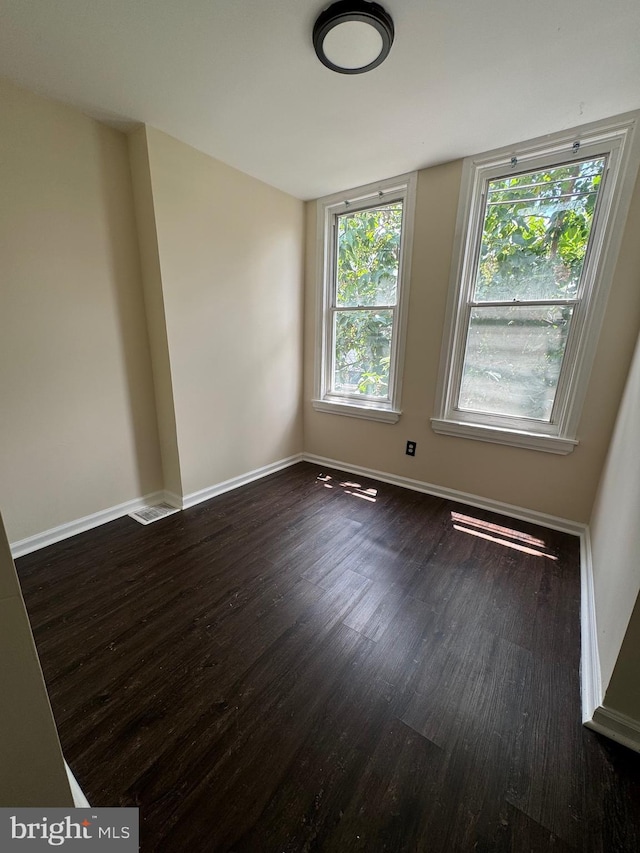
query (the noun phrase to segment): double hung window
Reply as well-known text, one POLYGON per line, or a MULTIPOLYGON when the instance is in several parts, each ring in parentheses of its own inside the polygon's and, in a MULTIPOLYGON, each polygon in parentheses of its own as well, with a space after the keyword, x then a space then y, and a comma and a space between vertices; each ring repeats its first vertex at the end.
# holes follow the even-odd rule
MULTIPOLYGON (((626 120, 607 127, 592 127, 551 140, 465 162, 458 228, 459 241, 443 347, 437 417, 432 420, 435 431, 568 454, 576 443, 577 423, 593 356, 629 193, 624 181, 634 120, 626 120)), ((627 172, 627 184, 634 182, 627 172)))
POLYGON ((401 369, 404 345, 412 220, 415 191, 415 176, 408 176, 318 201, 321 288, 319 309, 320 325, 318 332, 319 350, 315 406, 319 410, 392 422, 397 421, 400 414, 401 369))

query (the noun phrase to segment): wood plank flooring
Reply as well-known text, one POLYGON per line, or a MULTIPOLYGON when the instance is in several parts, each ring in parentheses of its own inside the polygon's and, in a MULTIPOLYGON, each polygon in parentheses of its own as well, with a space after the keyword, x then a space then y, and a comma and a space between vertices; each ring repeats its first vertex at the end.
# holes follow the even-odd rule
POLYGON ((304 463, 145 527, 126 517, 16 561, 65 754, 92 806, 139 805, 142 851, 227 851, 237 853, 346 853, 350 851, 450 853, 457 851, 627 853, 640 851, 640 756, 580 726, 579 679, 579 552, 576 538, 396 487, 304 463))

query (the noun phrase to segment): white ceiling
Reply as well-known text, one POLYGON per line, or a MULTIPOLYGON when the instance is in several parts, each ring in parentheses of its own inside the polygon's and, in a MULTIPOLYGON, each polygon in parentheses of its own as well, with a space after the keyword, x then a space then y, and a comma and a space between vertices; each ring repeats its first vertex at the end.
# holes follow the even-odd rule
POLYGON ((301 198, 311 198, 640 107, 640 1, 631 0, 381 0, 395 21, 396 37, 389 59, 367 75, 336 75, 318 62, 310 40, 314 19, 330 0, 0 0, 0 74, 34 91, 65 101, 105 121, 148 123, 237 168, 301 198))

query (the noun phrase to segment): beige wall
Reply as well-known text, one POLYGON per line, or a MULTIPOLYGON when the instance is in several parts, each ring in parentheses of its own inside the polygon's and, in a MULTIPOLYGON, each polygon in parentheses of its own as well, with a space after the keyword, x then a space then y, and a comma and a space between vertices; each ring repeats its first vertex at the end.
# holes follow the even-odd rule
MULTIPOLYGON (((0 503, 12 542, 165 487, 182 497, 306 450, 322 456, 582 522, 589 520, 640 324, 640 187, 632 201, 574 453, 566 457, 438 435, 431 429, 461 173, 460 161, 422 171, 419 175, 401 421, 396 426, 316 412, 312 410, 316 295, 315 203, 307 204, 304 381, 302 375, 304 204, 151 128, 140 128, 129 139, 75 111, 0 81, 0 187, 0 503), (418 441, 414 460, 403 453, 407 439, 418 441)), ((636 679, 640 617, 637 573, 640 464, 636 446, 640 428, 640 355, 636 357, 591 520, 599 649, 607 698, 626 714, 640 713, 636 679)), ((23 630, 15 587, 0 580, 1 627, 23 630)), ((16 661, 31 654, 24 645, 15 648, 16 661)))
POLYGON ((128 136, 129 152, 145 299, 147 327, 151 350, 156 408, 164 484, 164 488, 177 497, 182 496, 182 482, 178 449, 171 363, 167 334, 166 319, 151 180, 146 126, 142 126, 128 136))
POLYGON ((640 596, 639 596, 629 622, 609 684, 605 692, 604 705, 608 708, 623 714, 640 723, 640 596))
POLYGON ((73 806, 73 798, 70 790, 56 729, 13 562, 0 515, 0 648, 2 652, 2 665, 0 671, 0 753, 2 760, 0 767, 0 807, 73 806))
POLYGON ((170 364, 183 495, 188 495, 302 451, 301 399, 302 351, 303 203, 229 167, 152 128, 147 128, 148 152, 170 364))
MULTIPOLYGON (((303 445, 300 412, 302 203, 151 128, 142 128, 129 139, 77 112, 0 82, 3 133, 0 142, 3 202, 0 208, 0 350, 0 381, 3 403, 0 425, 0 501, 13 542, 165 486, 178 494, 189 494, 299 452, 303 445), (137 230, 134 217, 128 155, 136 194, 137 230), (141 289, 140 256, 145 279, 146 313, 141 289), (153 385, 148 339, 153 349, 153 385)), ((308 204, 305 345, 304 449, 316 454, 580 521, 588 521, 640 319, 640 289, 636 285, 640 259, 640 190, 634 195, 579 432, 580 447, 565 457, 434 434, 431 427, 461 170, 457 162, 422 171, 419 176, 401 421, 395 426, 312 411, 315 315, 315 204, 308 204), (419 442, 415 460, 403 454, 407 438, 419 442)))
POLYGON ((141 287, 126 138, 70 108, 41 98, 0 80, 0 185, 2 189, 0 216, 0 502, 11 541, 18 540, 161 488, 152 382, 141 287))
MULTIPOLYGON (((616 697, 625 688, 619 672, 615 689, 613 682, 614 668, 624 640, 627 661, 635 652, 635 663, 640 663, 640 652, 624 639, 631 619, 634 604, 640 592, 640 454, 637 449, 640 435, 640 343, 639 339, 594 508, 591 524, 592 556, 599 654, 603 689, 606 690, 610 682, 616 697)), ((634 679, 636 700, 640 699, 640 670, 636 670, 634 679)), ((640 623, 640 607, 636 607, 636 636, 640 623)), ((636 703, 637 718, 640 719, 640 703, 636 703)), ((624 655, 620 654, 620 663, 624 665, 624 655)))
POLYGON ((640 321, 640 289, 637 285, 640 266, 640 188, 636 186, 578 434, 581 443, 571 455, 563 456, 434 434, 428 421, 433 415, 462 164, 454 162, 419 172, 401 420, 393 425, 316 412, 312 409, 315 326, 316 250, 315 201, 307 204, 306 326, 304 423, 305 451, 344 462, 445 487, 580 522, 588 521, 640 321), (406 440, 418 441, 415 459, 405 455, 406 440))
POLYGON ((0 179, 4 190, 0 212, 0 387, 3 402, 0 423, 0 502, 13 543, 164 487, 182 497, 302 451, 301 397, 304 204, 150 128, 141 128, 129 138, 67 107, 38 97, 6 82, 0 82, 3 131, 0 140, 0 179))

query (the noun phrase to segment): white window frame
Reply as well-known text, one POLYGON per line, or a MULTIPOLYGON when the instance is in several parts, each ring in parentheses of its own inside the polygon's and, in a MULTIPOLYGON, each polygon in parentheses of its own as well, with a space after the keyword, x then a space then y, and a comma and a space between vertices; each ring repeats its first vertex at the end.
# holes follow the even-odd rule
POLYGON ((636 130, 640 112, 635 112, 464 160, 448 302, 443 337, 433 430, 438 433, 562 454, 570 454, 578 443, 577 434, 583 404, 640 158, 640 135, 636 130), (489 180, 602 155, 607 158, 576 306, 573 314, 550 422, 524 418, 464 411, 457 406, 460 389, 473 292, 484 219, 484 199, 489 180))
POLYGON ((411 173, 322 198, 317 201, 317 317, 314 398, 312 402, 314 410, 396 424, 401 414, 402 369, 404 357, 408 310, 408 299, 417 177, 417 173, 411 173), (368 397, 336 393, 331 391, 333 348, 333 332, 332 311, 336 290, 335 250, 337 217, 343 214, 395 202, 403 201, 403 213, 397 287, 397 301, 395 306, 390 359, 388 399, 384 400, 368 397))

